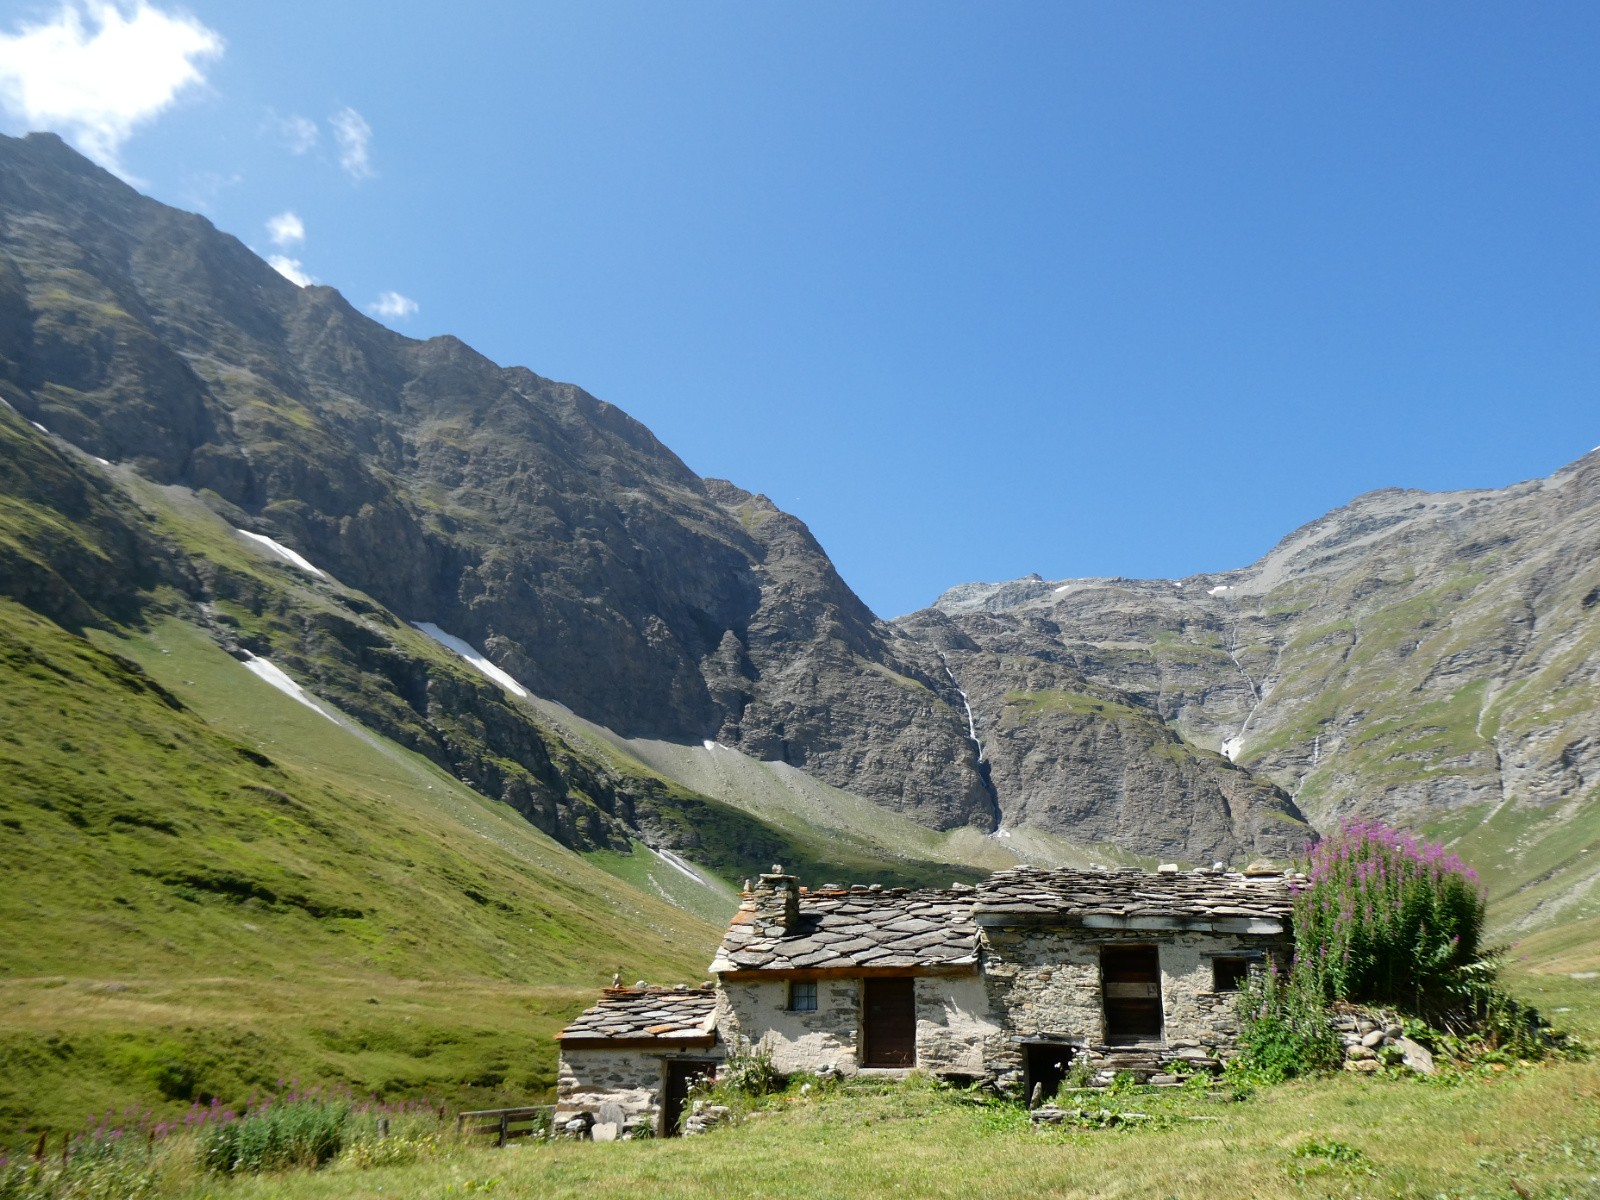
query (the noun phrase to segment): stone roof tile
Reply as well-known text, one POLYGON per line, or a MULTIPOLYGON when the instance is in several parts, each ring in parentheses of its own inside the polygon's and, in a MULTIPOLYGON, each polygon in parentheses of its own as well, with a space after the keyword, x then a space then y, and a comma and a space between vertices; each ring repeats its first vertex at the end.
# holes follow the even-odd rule
POLYGON ((712 1026, 717 998, 714 991, 698 988, 609 988, 604 991, 599 1002, 582 1013, 557 1035, 559 1041, 590 1039, 629 1040, 657 1039, 666 1040, 706 1037, 713 1034, 712 1026))

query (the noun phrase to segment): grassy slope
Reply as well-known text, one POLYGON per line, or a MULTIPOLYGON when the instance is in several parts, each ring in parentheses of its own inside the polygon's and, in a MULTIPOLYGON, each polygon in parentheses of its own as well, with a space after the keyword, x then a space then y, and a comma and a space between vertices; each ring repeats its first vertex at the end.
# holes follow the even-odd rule
POLYGON ((554 1072, 550 1033, 616 970, 663 981, 702 977, 718 927, 617 881, 414 755, 344 729, 259 681, 194 628, 172 620, 118 647, 124 661, 9 602, 0 602, 0 769, 9 784, 0 795, 0 928, 0 1124, 76 1125, 90 1108, 208 1093, 237 1095, 287 1074, 349 1080, 366 1089, 525 1097, 548 1088, 554 1072), (176 710, 155 679, 182 698, 176 710))

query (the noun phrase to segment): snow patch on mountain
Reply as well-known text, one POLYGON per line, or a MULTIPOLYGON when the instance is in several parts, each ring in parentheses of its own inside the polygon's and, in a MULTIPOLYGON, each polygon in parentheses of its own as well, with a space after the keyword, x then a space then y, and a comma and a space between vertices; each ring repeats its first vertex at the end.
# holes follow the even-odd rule
POLYGON ((312 564, 300 554, 267 536, 240 529, 236 532, 267 550, 272 554, 286 561, 300 569, 319 578, 328 579, 327 574, 312 564))
POLYGON ((442 630, 435 624, 427 622, 412 622, 413 626, 441 645, 451 650, 479 672, 519 698, 527 699, 531 694, 515 678, 493 663, 466 641, 442 630))

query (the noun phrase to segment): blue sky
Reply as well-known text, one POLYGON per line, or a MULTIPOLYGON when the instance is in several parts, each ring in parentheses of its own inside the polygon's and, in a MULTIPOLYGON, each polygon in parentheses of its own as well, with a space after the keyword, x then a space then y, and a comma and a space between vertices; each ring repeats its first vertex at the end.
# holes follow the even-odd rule
POLYGON ((810 523, 848 581, 884 616, 919 608, 952 583, 1027 574, 1173 577, 1248 564, 1294 527, 1370 488, 1496 486, 1549 472, 1600 443, 1600 8, 1589 4, 953 3, 300 3, 89 4, 0 6, 0 99, 5 130, 56 126, 162 200, 206 212, 220 227, 341 291, 409 335, 455 334, 494 358, 579 384, 642 419, 694 469, 763 492, 810 523))

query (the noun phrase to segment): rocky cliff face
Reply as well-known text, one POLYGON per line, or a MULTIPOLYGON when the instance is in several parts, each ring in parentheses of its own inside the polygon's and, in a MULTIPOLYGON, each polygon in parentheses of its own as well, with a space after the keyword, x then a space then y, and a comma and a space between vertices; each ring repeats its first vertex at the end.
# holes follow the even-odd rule
MULTIPOLYGON (((943 594, 930 612, 904 619, 908 628, 946 627, 969 648, 963 659, 988 722, 1001 729, 1061 672, 1124 700, 1185 738, 1282 785, 1323 826, 1357 810, 1414 825, 1478 806, 1548 807, 1592 792, 1600 768, 1600 456, 1598 451, 1547 478, 1499 490, 1433 494, 1392 489, 1369 494, 1289 535, 1257 564, 1239 571, 1178 581, 1095 579, 962 585, 943 594)), ((1055 745, 1055 735, 1028 734, 1023 757, 1055 745)))

